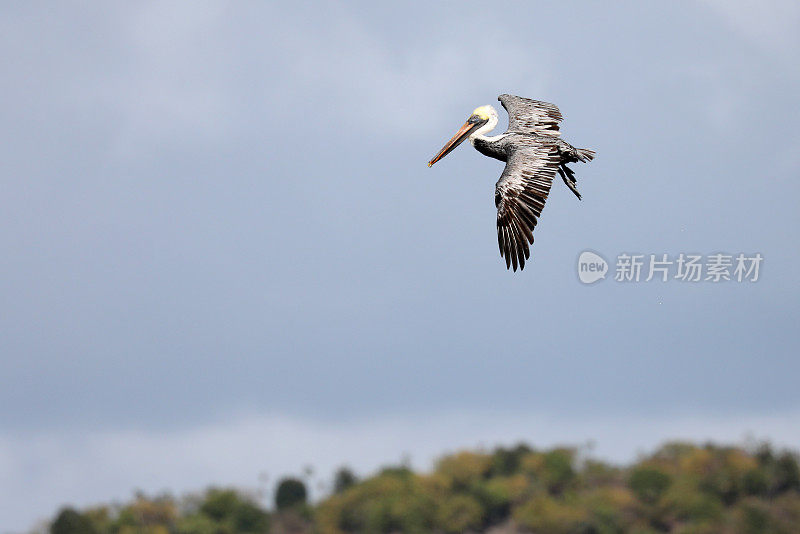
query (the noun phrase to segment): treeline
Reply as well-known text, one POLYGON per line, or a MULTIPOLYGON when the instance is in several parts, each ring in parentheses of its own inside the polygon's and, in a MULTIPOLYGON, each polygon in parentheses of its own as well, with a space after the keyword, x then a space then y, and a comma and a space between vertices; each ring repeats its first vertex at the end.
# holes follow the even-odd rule
POLYGON ((210 489, 199 495, 177 499, 169 496, 150 498, 140 494, 128 504, 76 510, 68 507, 60 510, 49 526, 51 534, 160 534, 309 533, 332 534, 359 533, 459 533, 466 532, 574 534, 651 533, 713 534, 766 533, 800 533, 800 470, 796 453, 777 450, 766 444, 749 448, 681 443, 668 443, 630 466, 620 467, 591 459, 575 448, 534 449, 526 445, 483 452, 464 451, 441 458, 431 473, 416 473, 404 466, 387 468, 361 481, 345 468, 336 473, 331 494, 315 504, 308 504, 305 483, 299 479, 282 479, 276 488, 273 508, 268 510, 249 494, 231 489, 210 489))

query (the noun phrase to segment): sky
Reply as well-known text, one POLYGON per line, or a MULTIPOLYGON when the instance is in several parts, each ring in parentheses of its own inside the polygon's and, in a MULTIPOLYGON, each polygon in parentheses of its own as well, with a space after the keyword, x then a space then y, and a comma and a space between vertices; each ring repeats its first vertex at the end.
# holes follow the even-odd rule
POLYGON ((445 451, 526 441, 535 446, 573 443, 608 461, 625 462, 672 438, 744 443, 762 439, 800 449, 798 195, 800 191, 800 68, 800 7, 791 0, 760 2, 709 0, 662 4, 620 3, 338 3, 178 2, 5 4, 0 19, 0 162, 0 508, 0 532, 23 532, 67 504, 82 506, 130 498, 134 491, 198 491, 210 484, 267 489, 278 478, 312 466, 318 495, 337 465, 351 465, 360 475, 403 459, 422 469, 445 451), (508 272, 497 250, 493 186, 503 167, 464 144, 429 170, 426 163, 478 105, 498 106, 501 92, 555 102, 563 112, 562 138, 598 152, 590 165, 575 165, 582 202, 557 179, 536 230, 531 261, 523 272, 508 272), (616 282, 615 259, 622 254, 762 254, 758 282, 616 282), (590 286, 578 281, 576 260, 587 249, 609 260, 610 276, 590 286))

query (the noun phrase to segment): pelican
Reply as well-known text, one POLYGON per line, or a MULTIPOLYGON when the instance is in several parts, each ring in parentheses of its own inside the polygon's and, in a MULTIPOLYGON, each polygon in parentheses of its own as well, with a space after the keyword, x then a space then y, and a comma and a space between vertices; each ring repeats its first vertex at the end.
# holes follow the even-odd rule
POLYGON ((480 153, 507 163, 495 188, 495 203, 497 210, 497 228, 500 253, 505 259, 507 268, 523 269, 530 256, 529 243, 534 244, 533 233, 557 171, 567 186, 580 199, 574 173, 566 164, 578 162, 590 162, 596 153, 588 149, 578 149, 560 138, 558 123, 562 120, 562 115, 555 104, 504 94, 497 97, 510 116, 506 133, 493 136, 484 135, 496 128, 499 115, 493 106, 487 105, 476 108, 461 128, 428 163, 429 168, 453 150, 467 138, 480 153))

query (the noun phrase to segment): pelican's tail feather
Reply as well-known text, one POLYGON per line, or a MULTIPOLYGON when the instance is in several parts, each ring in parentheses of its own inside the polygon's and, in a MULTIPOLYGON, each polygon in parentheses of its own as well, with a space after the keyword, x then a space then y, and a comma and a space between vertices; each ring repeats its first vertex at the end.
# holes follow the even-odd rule
POLYGON ((595 151, 588 149, 585 148, 581 149, 576 149, 577 157, 579 161, 584 162, 588 162, 593 160, 595 156, 595 151))

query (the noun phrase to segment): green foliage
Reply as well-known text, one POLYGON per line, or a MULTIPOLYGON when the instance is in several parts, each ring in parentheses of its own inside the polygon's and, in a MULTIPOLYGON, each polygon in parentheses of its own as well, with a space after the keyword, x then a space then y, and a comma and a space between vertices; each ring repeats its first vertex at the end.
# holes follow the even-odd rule
POLYGON ((773 496, 789 490, 800 491, 800 467, 798 467, 797 455, 787 451, 779 453, 775 453, 769 445, 765 444, 758 449, 756 456, 760 468, 763 475, 763 491, 764 495, 773 496))
POLYGON ((112 513, 109 507, 105 506, 97 506, 99 507, 90 508, 84 511, 83 514, 90 522, 93 529, 89 532, 109 532, 112 519, 112 513))
POLYGON ((467 488, 474 483, 483 479, 489 472, 492 461, 491 457, 485 454, 463 451, 456 454, 440 459, 436 467, 436 472, 449 479, 451 488, 455 490, 461 490, 467 488))
POLYGON ((358 481, 355 475, 348 467, 342 467, 337 470, 334 476, 333 489, 334 493, 341 493, 354 485, 358 481))
POLYGON ((293 478, 284 478, 278 484, 275 497, 275 503, 278 510, 283 510, 303 505, 306 503, 307 493, 305 485, 301 480, 293 478))
POLYGON ((119 534, 138 533, 156 534, 167 533, 166 529, 172 526, 178 514, 176 504, 172 498, 165 496, 149 499, 143 495, 138 495, 134 501, 121 509, 115 521, 111 523, 110 530, 119 534))
POLYGON ((475 497, 482 507, 484 516, 484 521, 489 524, 497 523, 508 517, 513 504, 522 501, 531 488, 530 481, 523 475, 517 474, 510 476, 498 476, 480 482, 472 486, 470 493, 475 497))
POLYGON ((340 494, 333 495, 319 506, 316 512, 317 527, 322 534, 331 533, 354 532, 387 533, 395 531, 413 533, 430 532, 436 520, 436 495, 442 485, 405 469, 389 469, 352 487, 340 494))
POLYGON ((796 456, 788 452, 785 452, 779 455, 775 463, 774 470, 775 483, 773 489, 775 493, 780 493, 792 490, 796 491, 800 490, 800 468, 798 464, 796 456))
POLYGON ((665 492, 661 500, 661 510, 668 519, 667 523, 679 523, 694 522, 703 524, 719 522, 725 509, 723 503, 715 493, 701 491, 698 486, 691 478, 681 478, 665 492))
POLYGON ((464 451, 440 458, 432 472, 425 474, 416 473, 406 466, 390 467, 360 481, 345 467, 334 473, 333 493, 314 506, 308 505, 305 485, 299 479, 282 479, 276 490, 276 512, 273 516, 246 495, 231 489, 210 489, 203 494, 177 500, 169 496, 150 498, 140 495, 122 506, 101 506, 82 511, 67 508, 60 510, 50 526, 53 533, 152 534, 338 534, 359 533, 372 534, 485 532, 498 525, 501 531, 556 534, 652 534, 663 532, 678 534, 740 534, 755 533, 788 534, 800 532, 800 471, 796 454, 762 445, 755 450, 706 444, 674 443, 669 443, 629 467, 617 467, 595 460, 578 460, 576 449, 565 448, 537 451, 524 445, 496 449, 490 453, 464 451))
POLYGON ((174 530, 176 534, 217 534, 226 530, 218 522, 203 514, 193 514, 180 518, 177 522, 174 530))
POLYGON ((569 534, 585 532, 589 533, 588 515, 585 509, 570 502, 552 498, 542 495, 527 502, 515 510, 514 517, 521 525, 537 533, 562 534, 569 534))
POLYGON ((767 505, 759 501, 747 501, 739 506, 739 523, 742 534, 756 534, 768 532, 776 532, 772 523, 767 505))
POLYGON ((200 497, 191 497, 179 502, 168 496, 157 497, 152 499, 140 494, 130 503, 118 508, 113 515, 107 507, 101 507, 88 510, 84 514, 95 527, 93 532, 115 534, 254 534, 269 532, 269 514, 249 498, 234 490, 211 488, 200 497))
POLYGON ((566 490, 574 480, 576 475, 573 466, 575 451, 571 449, 558 448, 545 454, 543 460, 543 479, 549 491, 554 494, 559 494, 566 490))
POLYGON ((584 462, 581 476, 585 485, 589 487, 616 486, 621 484, 624 479, 622 471, 618 468, 599 461, 589 459, 584 462))
POLYGON ((745 473, 743 479, 743 490, 746 495, 764 495, 767 493, 768 485, 768 478, 766 473, 761 469, 752 469, 745 473))
POLYGON ((91 534, 98 532, 88 517, 72 508, 66 507, 60 511, 51 525, 50 530, 50 534, 91 534))
MULTIPOLYGON (((199 508, 199 515, 191 524, 199 530, 203 530, 207 524, 213 525, 218 529, 239 533, 248 532, 246 533, 266 532, 269 527, 269 515, 254 502, 232 489, 220 489, 212 488, 206 492, 205 498, 199 508)), ((182 528, 187 529, 185 523, 182 528)))
POLYGON ((480 527, 483 521, 483 510, 480 503, 475 499, 469 496, 457 494, 445 497, 437 507, 435 524, 444 532, 454 534, 463 532, 480 527))
POLYGON ((490 476, 508 476, 517 473, 520 469, 522 458, 533 451, 530 447, 524 444, 518 444, 517 446, 507 449, 500 447, 496 448, 491 456, 490 471, 490 476))
POLYGON ((234 490, 212 488, 207 491, 204 501, 200 505, 199 510, 202 514, 213 521, 218 522, 223 521, 235 515, 240 501, 239 497, 234 490))
POLYGON ((637 517, 637 504, 635 496, 626 488, 622 486, 609 486, 591 490, 580 496, 580 504, 587 512, 586 524, 590 527, 590 531, 597 534, 615 534, 630 531, 630 527, 635 524, 637 517))
POLYGON ((633 469, 629 481, 629 486, 640 500, 646 503, 651 504, 656 502, 670 485, 670 476, 658 469, 653 467, 644 466, 633 469))

